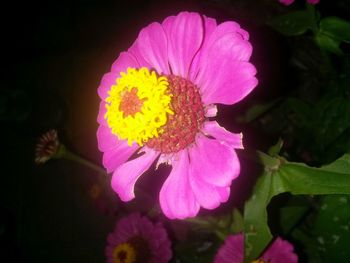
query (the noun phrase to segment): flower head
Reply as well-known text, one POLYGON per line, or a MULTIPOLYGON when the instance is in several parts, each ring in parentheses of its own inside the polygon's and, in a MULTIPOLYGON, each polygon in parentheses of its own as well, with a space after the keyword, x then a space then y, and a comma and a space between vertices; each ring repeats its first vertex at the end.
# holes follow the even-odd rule
MULTIPOLYGON (((287 6, 293 4, 294 2, 294 0, 277 0, 282 4, 283 4, 287 6)), ((318 4, 319 2, 319 0, 307 0, 307 3, 313 5, 318 4)))
POLYGON ((157 224, 152 223, 147 217, 143 217, 136 213, 120 219, 117 223, 114 231, 108 235, 106 250, 107 263, 137 263, 141 262, 158 263, 163 263, 167 262, 171 259, 172 253, 170 249, 171 244, 168 238, 167 233, 161 224, 157 223, 157 224))
POLYGON ((252 47, 248 40, 249 34, 235 22, 225 22, 219 25, 214 19, 195 13, 183 12, 175 16, 170 16, 161 23, 153 23, 142 29, 137 39, 126 52, 122 52, 112 66, 111 71, 102 78, 98 91, 101 101, 98 119, 100 125, 97 134, 99 148, 103 153, 103 163, 108 172, 113 172, 112 187, 123 201, 128 201, 134 198, 134 187, 138 178, 158 159, 157 164, 164 163, 172 165, 172 170, 160 190, 160 205, 165 215, 170 218, 183 218, 195 216, 201 207, 213 209, 229 199, 231 182, 239 175, 240 165, 235 150, 242 148, 242 135, 229 132, 214 121, 207 119, 216 116, 216 103, 231 105, 241 100, 257 86, 256 69, 249 61, 252 51, 252 47), (131 156, 136 152, 142 155, 130 160, 131 156))
POLYGON ((310 4, 314 5, 319 3, 319 0, 307 0, 307 3, 310 4))
MULTIPOLYGON (((278 237, 267 249, 259 259, 252 261, 252 263, 278 263, 282 262, 287 263, 297 263, 298 259, 297 255, 293 251, 293 246, 289 242, 282 239, 278 237)), ((244 238, 243 234, 238 234, 234 235, 229 235, 226 239, 224 244, 220 247, 218 252, 215 257, 214 263, 242 263, 244 258, 244 238)))
POLYGON ((295 0, 279 0, 279 2, 283 4, 289 6, 287 5, 291 5, 294 1, 295 0))
POLYGON ((59 139, 58 141, 57 131, 53 129, 52 129, 41 135, 36 145, 35 152, 35 163, 39 165, 39 164, 43 164, 55 156, 58 151, 60 144, 59 139))

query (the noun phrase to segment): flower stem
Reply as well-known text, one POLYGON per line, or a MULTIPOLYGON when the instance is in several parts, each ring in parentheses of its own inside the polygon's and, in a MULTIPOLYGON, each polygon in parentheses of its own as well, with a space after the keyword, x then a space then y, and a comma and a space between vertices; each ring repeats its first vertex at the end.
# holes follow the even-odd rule
POLYGON ((64 158, 68 160, 74 161, 78 163, 88 167, 96 171, 101 174, 108 175, 106 171, 106 170, 99 166, 84 158, 73 153, 66 149, 64 154, 63 157, 64 158))

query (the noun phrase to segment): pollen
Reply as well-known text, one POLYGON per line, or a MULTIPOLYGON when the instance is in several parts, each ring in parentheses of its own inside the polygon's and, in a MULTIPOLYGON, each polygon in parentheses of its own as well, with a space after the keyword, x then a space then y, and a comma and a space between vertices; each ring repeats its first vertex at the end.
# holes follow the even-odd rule
POLYGON ((162 128, 162 133, 157 137, 149 140, 146 145, 149 147, 166 154, 175 153, 185 148, 194 142, 196 136, 203 124, 205 119, 204 109, 203 106, 198 88, 190 81, 178 76, 170 75, 167 76, 169 84, 169 90, 172 95, 171 108, 174 112, 174 114, 169 116, 167 123, 162 128))
POLYGON ((110 90, 106 99, 106 110, 105 119, 112 132, 121 140, 127 140, 129 145, 135 142, 142 147, 150 138, 156 138, 164 131, 160 128, 167 123, 168 117, 174 114, 170 105, 172 95, 169 91, 167 77, 163 76, 158 76, 155 71, 151 71, 144 67, 139 69, 132 68, 128 68, 126 73, 121 71, 120 77, 116 79, 116 83, 112 85, 110 90))

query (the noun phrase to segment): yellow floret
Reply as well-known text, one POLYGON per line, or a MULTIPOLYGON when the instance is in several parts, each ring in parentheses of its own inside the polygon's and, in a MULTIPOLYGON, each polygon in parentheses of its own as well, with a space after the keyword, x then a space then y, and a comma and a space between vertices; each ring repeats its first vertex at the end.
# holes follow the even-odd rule
POLYGON ((127 68, 127 73, 121 72, 120 77, 116 79, 116 83, 111 88, 106 99, 106 106, 107 110, 105 117, 108 125, 111 129, 112 133, 122 140, 127 140, 129 145, 135 142, 142 146, 151 138, 160 136, 158 135, 163 131, 159 128, 166 124, 167 120, 167 114, 174 114, 170 107, 171 98, 171 94, 168 94, 168 82, 165 76, 158 77, 155 72, 143 67, 139 69, 131 68, 127 68), (133 116, 124 116, 120 109, 120 105, 122 98, 122 94, 128 91, 130 92, 132 88, 137 88, 137 95, 139 99, 143 101, 142 109, 133 116))

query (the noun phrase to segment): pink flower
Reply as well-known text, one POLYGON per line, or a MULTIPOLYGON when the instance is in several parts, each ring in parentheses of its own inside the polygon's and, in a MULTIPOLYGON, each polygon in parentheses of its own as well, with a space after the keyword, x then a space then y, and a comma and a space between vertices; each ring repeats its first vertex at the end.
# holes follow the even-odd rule
POLYGON ((131 262, 136 263, 140 262, 159 263, 164 263, 169 261, 172 257, 171 244, 166 231, 160 223, 153 224, 147 217, 143 217, 136 213, 120 219, 117 223, 114 231, 108 235, 106 250, 107 263, 120 263, 131 262))
MULTIPOLYGON (((263 263, 267 262, 272 263, 297 263, 298 259, 297 255, 293 251, 293 246, 288 242, 278 237, 267 249, 259 259, 252 262, 253 263, 263 263)), ((226 239, 224 244, 219 248, 218 252, 215 257, 214 263, 242 263, 244 258, 244 238, 243 234, 238 234, 234 235, 229 235, 226 239)))
POLYGON ((314 5, 319 3, 319 0, 307 0, 307 3, 310 4, 314 5))
POLYGON ((279 2, 287 6, 292 4, 294 1, 295 0, 279 0, 279 2))
POLYGON ((122 52, 112 66, 111 71, 102 78, 98 91, 101 101, 98 119, 100 125, 97 132, 98 145, 103 154, 103 163, 108 172, 113 172, 112 187, 123 201, 128 201, 134 198, 134 187, 138 178, 158 159, 157 166, 161 163, 172 164, 172 170, 161 188, 159 197, 162 210, 169 219, 195 217, 200 208, 213 209, 229 199, 231 182, 239 175, 240 166, 235 149, 242 149, 242 135, 231 133, 209 118, 216 116, 216 103, 230 105, 239 102, 255 88, 258 82, 255 77, 256 69, 249 61, 252 51, 252 47, 248 40, 248 33, 235 22, 230 21, 218 25, 216 20, 196 13, 183 12, 175 16, 168 17, 161 23, 153 23, 142 29, 137 39, 126 52, 122 52), (136 158, 129 160, 135 153, 139 154, 136 158))
MULTIPOLYGON (((293 2, 294 4, 294 0, 278 0, 279 2, 287 6, 292 4, 293 2)), ((307 3, 310 4, 314 5, 320 2, 318 1, 320 0, 307 0, 307 3)))
POLYGON ((35 150, 35 163, 39 165, 39 164, 43 164, 54 157, 57 153, 60 145, 57 134, 56 130, 53 129, 48 131, 42 135, 41 136, 38 141, 35 150))

